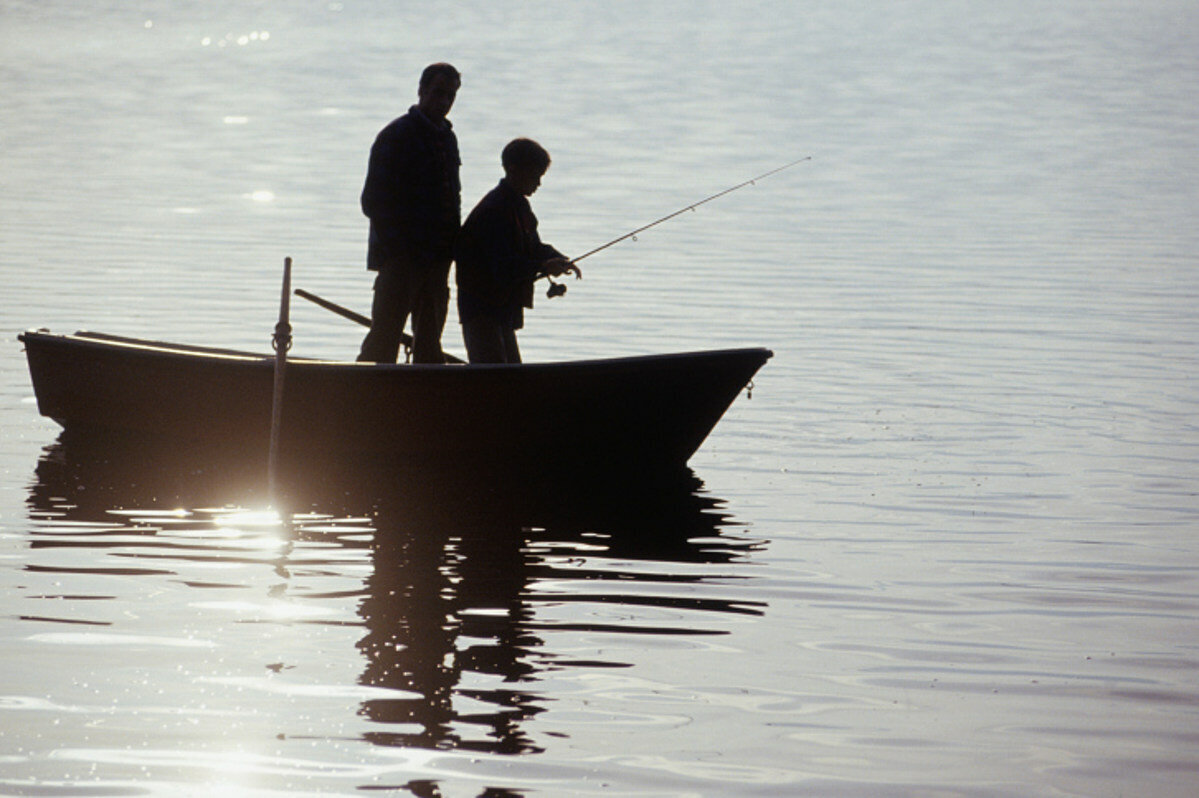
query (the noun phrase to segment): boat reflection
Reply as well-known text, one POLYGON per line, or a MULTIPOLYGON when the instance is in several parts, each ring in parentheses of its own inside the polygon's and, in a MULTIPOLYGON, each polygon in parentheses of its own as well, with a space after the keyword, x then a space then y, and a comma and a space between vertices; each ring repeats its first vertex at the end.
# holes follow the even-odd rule
MULTIPOLYGON (((735 533, 736 525, 690 470, 637 485, 573 484, 568 479, 512 482, 489 475, 412 473, 338 466, 291 470, 286 481, 291 555, 303 554, 304 565, 360 580, 356 615, 336 620, 365 629, 355 646, 363 662, 357 684, 379 690, 358 704, 363 739, 378 745, 517 754, 542 750, 527 721, 545 710, 548 699, 538 684, 562 671, 581 668, 624 668, 634 664, 621 658, 631 636, 694 636, 727 634, 721 617, 762 614, 764 604, 736 599, 737 591, 723 587, 745 578, 734 566, 749 559, 761 543, 735 533), (353 549, 371 566, 364 579, 335 554, 353 549), (623 643, 611 649, 594 641, 609 636, 623 643), (586 639, 589 656, 571 653, 586 639), (706 585, 698 599, 694 586, 706 585)), ((169 537, 169 531, 130 522, 130 510, 263 506, 266 497, 258 461, 210 462, 189 454, 61 439, 40 457, 28 499, 31 516, 49 525, 113 524, 112 534, 85 537, 35 534, 31 546, 133 546, 131 534, 169 537)), ((244 549, 222 549, 219 540, 201 554, 192 535, 176 554, 179 561, 247 556, 244 549)), ((155 562, 171 557, 171 541, 155 540, 155 562)), ((305 577, 277 562, 276 569, 293 581, 305 577)), ((188 590, 196 581, 173 579, 169 589, 188 590)), ((193 523, 205 523, 201 513, 193 513, 193 523)))

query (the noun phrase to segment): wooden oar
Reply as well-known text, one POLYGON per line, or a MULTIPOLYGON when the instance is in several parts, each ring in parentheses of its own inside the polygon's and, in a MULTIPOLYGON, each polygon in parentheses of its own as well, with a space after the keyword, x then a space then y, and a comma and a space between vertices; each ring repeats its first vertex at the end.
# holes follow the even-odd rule
MULTIPOLYGON (((341 305, 297 287, 293 292, 302 298, 310 301, 347 319, 369 328, 372 321, 367 317, 341 305)), ((443 351, 447 363, 462 364, 466 362, 449 353, 443 351)), ((401 333, 401 343, 406 347, 411 348, 413 344, 413 338, 406 333, 401 333)))
MULTIPOLYGON (((369 328, 372 320, 365 316, 307 291, 303 289, 297 288, 293 292, 299 296, 356 323, 369 328)), ((401 342, 411 347, 412 339, 406 333, 402 333, 401 342)))

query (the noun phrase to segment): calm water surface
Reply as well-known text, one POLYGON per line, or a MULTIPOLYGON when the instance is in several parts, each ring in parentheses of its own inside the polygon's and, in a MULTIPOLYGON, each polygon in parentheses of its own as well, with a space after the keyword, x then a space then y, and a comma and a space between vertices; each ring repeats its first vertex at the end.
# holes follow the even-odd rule
MULTIPOLYGON (((0 322, 9 343, 0 356, 0 795, 434 795, 1191 796, 1199 774, 1199 388, 1199 110, 1199 10, 1189 2, 935 3, 454 3, 434 8, 378 3, 0 2, 0 322), (419 68, 447 58, 465 73, 455 111, 468 207, 497 180, 500 147, 517 134, 539 138, 555 159, 535 202, 545 239, 576 253, 804 154, 814 159, 594 256, 566 298, 539 303, 521 340, 528 360, 551 360, 761 344, 777 353, 677 480, 634 488, 562 484, 501 495, 479 483, 313 466, 323 480, 294 487, 283 519, 269 513, 259 458, 216 464, 191 453, 77 447, 37 414, 17 333, 24 328, 77 329, 267 350, 284 256, 296 259, 296 284, 363 311, 371 294, 357 197, 372 136, 413 101, 419 68)), ((295 353, 341 359, 355 354, 361 330, 319 308, 294 307, 295 353)), ((446 347, 461 351, 452 319, 446 347)))

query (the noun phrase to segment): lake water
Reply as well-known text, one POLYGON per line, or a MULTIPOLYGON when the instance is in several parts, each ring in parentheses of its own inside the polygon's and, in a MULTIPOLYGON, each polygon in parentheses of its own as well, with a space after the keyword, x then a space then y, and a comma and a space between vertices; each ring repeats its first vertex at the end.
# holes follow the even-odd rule
MULTIPOLYGON (((0 0, 0 328, 0 720, 0 795, 399 795, 423 796, 1194 796, 1199 773, 1199 7, 1190 2, 699 2, 457 3, 0 0), (78 329, 268 351, 284 256, 295 258, 295 284, 365 312, 371 297, 358 195, 374 133, 413 102, 420 68, 449 59, 465 74, 455 110, 467 210, 499 178, 498 151, 518 134, 540 139, 555 161, 534 201, 546 240, 576 254, 741 181, 808 154, 807 161, 593 256, 566 298, 539 302, 521 339, 529 361, 763 345, 776 353, 694 458, 684 484, 609 493, 573 483, 516 498, 384 475, 300 497, 302 508, 281 523, 267 512, 262 473, 67 449, 37 411, 17 333, 25 328, 78 329)), ((347 359, 357 351, 360 328, 306 303, 292 307, 296 354, 347 359)), ((445 346, 462 351, 453 318, 445 346)))

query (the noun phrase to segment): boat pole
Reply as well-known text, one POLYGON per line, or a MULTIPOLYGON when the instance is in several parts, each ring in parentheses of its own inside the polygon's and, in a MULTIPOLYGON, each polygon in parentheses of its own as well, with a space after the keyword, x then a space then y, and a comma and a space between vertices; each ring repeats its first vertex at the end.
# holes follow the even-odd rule
POLYGON ((275 327, 272 343, 275 353, 274 373, 268 466, 268 484, 270 499, 274 502, 277 492, 277 475, 279 443, 282 420, 282 405, 287 352, 290 348, 292 341, 289 317, 289 307, 292 259, 287 256, 284 261, 284 269, 280 307, 279 320, 275 327))

